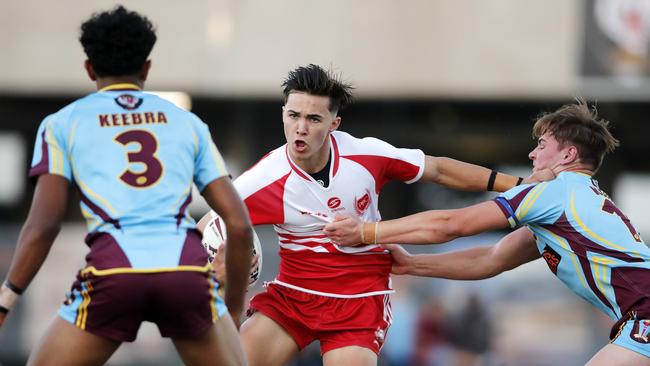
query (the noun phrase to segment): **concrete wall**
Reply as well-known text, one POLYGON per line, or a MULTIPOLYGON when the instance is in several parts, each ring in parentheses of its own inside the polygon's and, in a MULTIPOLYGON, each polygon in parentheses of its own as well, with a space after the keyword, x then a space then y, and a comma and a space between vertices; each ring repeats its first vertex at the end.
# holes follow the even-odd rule
MULTIPOLYGON (((193 0, 187 1, 125 0, 123 4, 150 17, 158 27, 159 40, 152 54, 154 64, 148 85, 150 89, 181 90, 197 94, 221 96, 277 96, 280 82, 290 68, 310 62, 334 66, 357 85, 360 97, 534 97, 567 96, 574 85, 581 41, 583 2, 578 0, 457 0, 415 0, 403 1, 381 0, 332 0, 328 1, 302 0, 193 0)), ((93 89, 82 68, 84 56, 77 39, 79 24, 93 12, 110 8, 115 3, 101 0, 52 0, 0 1, 0 93, 44 93, 89 91, 93 89)))

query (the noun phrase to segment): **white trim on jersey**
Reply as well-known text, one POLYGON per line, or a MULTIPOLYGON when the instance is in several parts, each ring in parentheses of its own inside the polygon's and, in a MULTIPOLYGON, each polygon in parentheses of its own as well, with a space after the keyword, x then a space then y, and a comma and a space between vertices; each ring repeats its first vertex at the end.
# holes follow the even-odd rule
POLYGON ((386 295, 395 293, 395 290, 392 289, 388 290, 378 291, 356 294, 350 295, 346 295, 330 293, 317 291, 304 288, 286 283, 276 279, 275 279, 269 283, 275 284, 303 292, 326 297, 341 298, 359 298, 372 296, 379 295, 386 295))

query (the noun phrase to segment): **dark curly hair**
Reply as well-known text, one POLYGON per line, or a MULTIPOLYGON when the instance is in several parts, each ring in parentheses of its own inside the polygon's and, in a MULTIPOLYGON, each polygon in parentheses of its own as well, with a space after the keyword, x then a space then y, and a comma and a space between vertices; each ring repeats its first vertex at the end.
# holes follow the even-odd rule
POLYGON ((290 71, 288 75, 282 84, 284 97, 286 102, 289 95, 294 91, 305 92, 312 95, 321 96, 328 96, 330 100, 329 110, 335 114, 340 110, 352 102, 352 94, 353 86, 340 80, 340 77, 314 64, 299 67, 294 70, 290 71))
POLYGON ((94 14, 81 25, 81 35, 79 39, 90 62, 98 76, 124 76, 136 74, 144 65, 157 39, 153 25, 147 18, 135 12, 129 11, 120 5, 111 10, 94 14))

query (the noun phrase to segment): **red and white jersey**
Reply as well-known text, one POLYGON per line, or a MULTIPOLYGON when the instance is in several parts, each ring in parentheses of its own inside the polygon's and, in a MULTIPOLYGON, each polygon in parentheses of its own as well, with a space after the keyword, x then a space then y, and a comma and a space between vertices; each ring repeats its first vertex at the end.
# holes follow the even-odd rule
POLYGON ((234 181, 235 186, 247 206, 253 225, 272 224, 278 235, 281 259, 278 277, 273 281, 278 284, 318 295, 337 297, 362 297, 392 292, 390 281, 391 257, 388 252, 376 245, 348 248, 335 245, 322 232, 324 225, 332 221, 337 214, 344 213, 360 216, 364 221, 377 221, 381 218, 378 209, 378 199, 381 188, 390 180, 398 180, 410 183, 419 180, 423 173, 425 161, 423 151, 414 149, 401 149, 375 138, 358 139, 344 132, 336 131, 331 134, 330 182, 328 187, 323 187, 291 160, 286 144, 270 152, 255 165, 234 181))

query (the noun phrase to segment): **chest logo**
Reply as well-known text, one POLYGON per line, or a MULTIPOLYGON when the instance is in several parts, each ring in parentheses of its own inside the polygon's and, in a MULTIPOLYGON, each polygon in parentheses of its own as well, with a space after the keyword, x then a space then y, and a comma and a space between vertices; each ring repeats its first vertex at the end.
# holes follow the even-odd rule
POLYGON ((330 209, 334 209, 338 208, 341 204, 341 199, 337 197, 331 197, 327 202, 327 204, 330 209))
POLYGON ((356 213, 360 216, 364 213, 369 206, 371 201, 370 200, 370 195, 368 191, 366 191, 366 193, 360 198, 355 200, 355 207, 356 213))
POLYGON ((143 101, 142 99, 130 94, 122 94, 120 95, 114 99, 117 104, 121 107, 127 110, 132 110, 136 109, 141 105, 143 101))
POLYGON ((552 272, 556 275, 557 275, 557 270, 561 260, 561 257, 557 252, 547 245, 546 246, 542 254, 543 257, 552 272))

